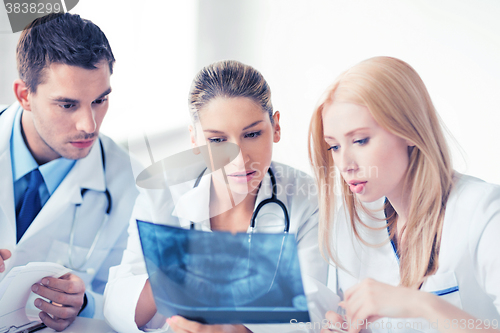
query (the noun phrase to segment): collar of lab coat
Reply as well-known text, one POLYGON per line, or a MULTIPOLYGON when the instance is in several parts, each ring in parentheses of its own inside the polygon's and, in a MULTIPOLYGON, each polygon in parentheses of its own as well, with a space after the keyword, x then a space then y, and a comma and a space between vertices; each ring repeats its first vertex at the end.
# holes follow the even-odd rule
MULTIPOLYGON (((194 187, 195 180, 189 183, 190 188, 186 193, 182 194, 176 199, 174 194, 173 196, 175 203, 175 207, 172 213, 172 215, 179 218, 180 224, 183 228, 189 227, 191 222, 198 223, 205 221, 209 218, 210 189, 211 185, 211 174, 204 173, 197 187, 194 187)), ((178 191, 174 188, 181 185, 177 185, 169 188, 173 194, 178 191)))
MULTIPOLYGON (((195 182, 192 180, 191 189, 179 196, 177 201, 176 199, 175 208, 172 215, 178 217, 181 227, 185 228, 190 226, 191 221, 195 223, 201 223, 209 221, 210 217, 210 191, 212 175, 210 174, 204 174, 197 187, 193 187, 195 182)), ((272 193, 272 187, 269 173, 266 173, 261 183, 254 206, 254 210, 261 201, 271 197, 272 193)), ((278 209, 281 214, 281 209, 276 205, 269 205, 274 209, 278 209)), ((285 198, 280 198, 280 193, 278 191, 278 198, 286 204, 285 198)), ((171 188, 171 189, 174 194, 175 190, 171 188)))

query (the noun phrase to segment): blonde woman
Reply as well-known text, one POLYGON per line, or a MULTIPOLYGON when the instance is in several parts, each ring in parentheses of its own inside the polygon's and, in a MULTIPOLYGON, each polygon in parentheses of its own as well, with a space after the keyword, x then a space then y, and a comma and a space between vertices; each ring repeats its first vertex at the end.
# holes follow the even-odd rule
POLYGON ((327 318, 353 333, 366 326, 376 331, 419 331, 464 332, 476 330, 497 332, 500 319, 500 247, 497 242, 500 235, 500 187, 454 171, 439 119, 424 84, 414 69, 401 60, 387 57, 376 57, 359 63, 344 73, 328 88, 313 115, 310 126, 310 157, 320 189, 320 245, 338 267, 338 294, 344 299, 340 304, 345 311, 345 317, 330 311, 327 318), (333 196, 336 191, 343 196, 341 207, 333 207, 333 196))

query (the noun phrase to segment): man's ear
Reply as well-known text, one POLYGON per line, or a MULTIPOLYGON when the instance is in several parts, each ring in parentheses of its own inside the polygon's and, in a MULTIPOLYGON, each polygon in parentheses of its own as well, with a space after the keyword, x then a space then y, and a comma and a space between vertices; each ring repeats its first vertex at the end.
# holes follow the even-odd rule
POLYGON ((280 140, 281 136, 281 130, 279 122, 280 118, 280 114, 279 111, 276 111, 273 116, 274 126, 273 142, 277 144, 280 140))
POLYGON ((27 111, 31 111, 30 97, 30 93, 26 84, 23 80, 19 79, 18 79, 16 80, 15 80, 13 85, 14 93, 18 101, 23 109, 27 111))

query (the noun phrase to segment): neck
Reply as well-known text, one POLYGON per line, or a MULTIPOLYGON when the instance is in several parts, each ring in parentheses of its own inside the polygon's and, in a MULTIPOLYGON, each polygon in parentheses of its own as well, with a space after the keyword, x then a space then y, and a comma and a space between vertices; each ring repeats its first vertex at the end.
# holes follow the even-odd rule
POLYGON ((243 200, 237 197, 243 195, 231 191, 229 187, 225 184, 221 184, 219 180, 213 179, 212 182, 210 198, 210 215, 212 216, 210 220, 212 230, 229 231, 233 233, 238 232, 246 232, 249 226, 255 203, 257 190, 253 193, 244 194, 243 200))
POLYGON ((409 193, 404 193, 402 192, 397 195, 386 196, 394 210, 397 215, 396 236, 401 239, 401 231, 406 224, 408 216, 409 208, 409 193))
POLYGON ((38 132, 35 127, 33 120, 32 115, 30 111, 23 111, 21 119, 21 132, 25 143, 28 149, 37 163, 38 165, 42 165, 60 157, 57 153, 48 146, 40 136, 38 132))

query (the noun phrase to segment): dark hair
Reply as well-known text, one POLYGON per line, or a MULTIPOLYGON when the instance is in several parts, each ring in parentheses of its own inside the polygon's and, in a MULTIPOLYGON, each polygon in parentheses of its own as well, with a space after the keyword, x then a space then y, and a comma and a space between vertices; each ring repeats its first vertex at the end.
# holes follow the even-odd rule
POLYGON ((189 102, 190 112, 193 122, 199 121, 199 111, 214 98, 219 97, 231 98, 242 97, 250 98, 262 107, 263 111, 268 113, 272 124, 273 107, 271 101, 271 90, 261 73, 252 67, 233 60, 225 60, 214 63, 203 68, 195 77, 192 84, 189 96, 189 102))
POLYGON ((30 92, 36 93, 37 86, 43 82, 43 71, 53 63, 60 63, 88 69, 95 69, 97 64, 104 59, 108 61, 111 74, 115 60, 110 46, 106 37, 99 27, 88 20, 83 19, 78 15, 66 13, 50 14, 36 19, 24 29, 18 42, 16 56, 19 76, 26 84, 30 92))

